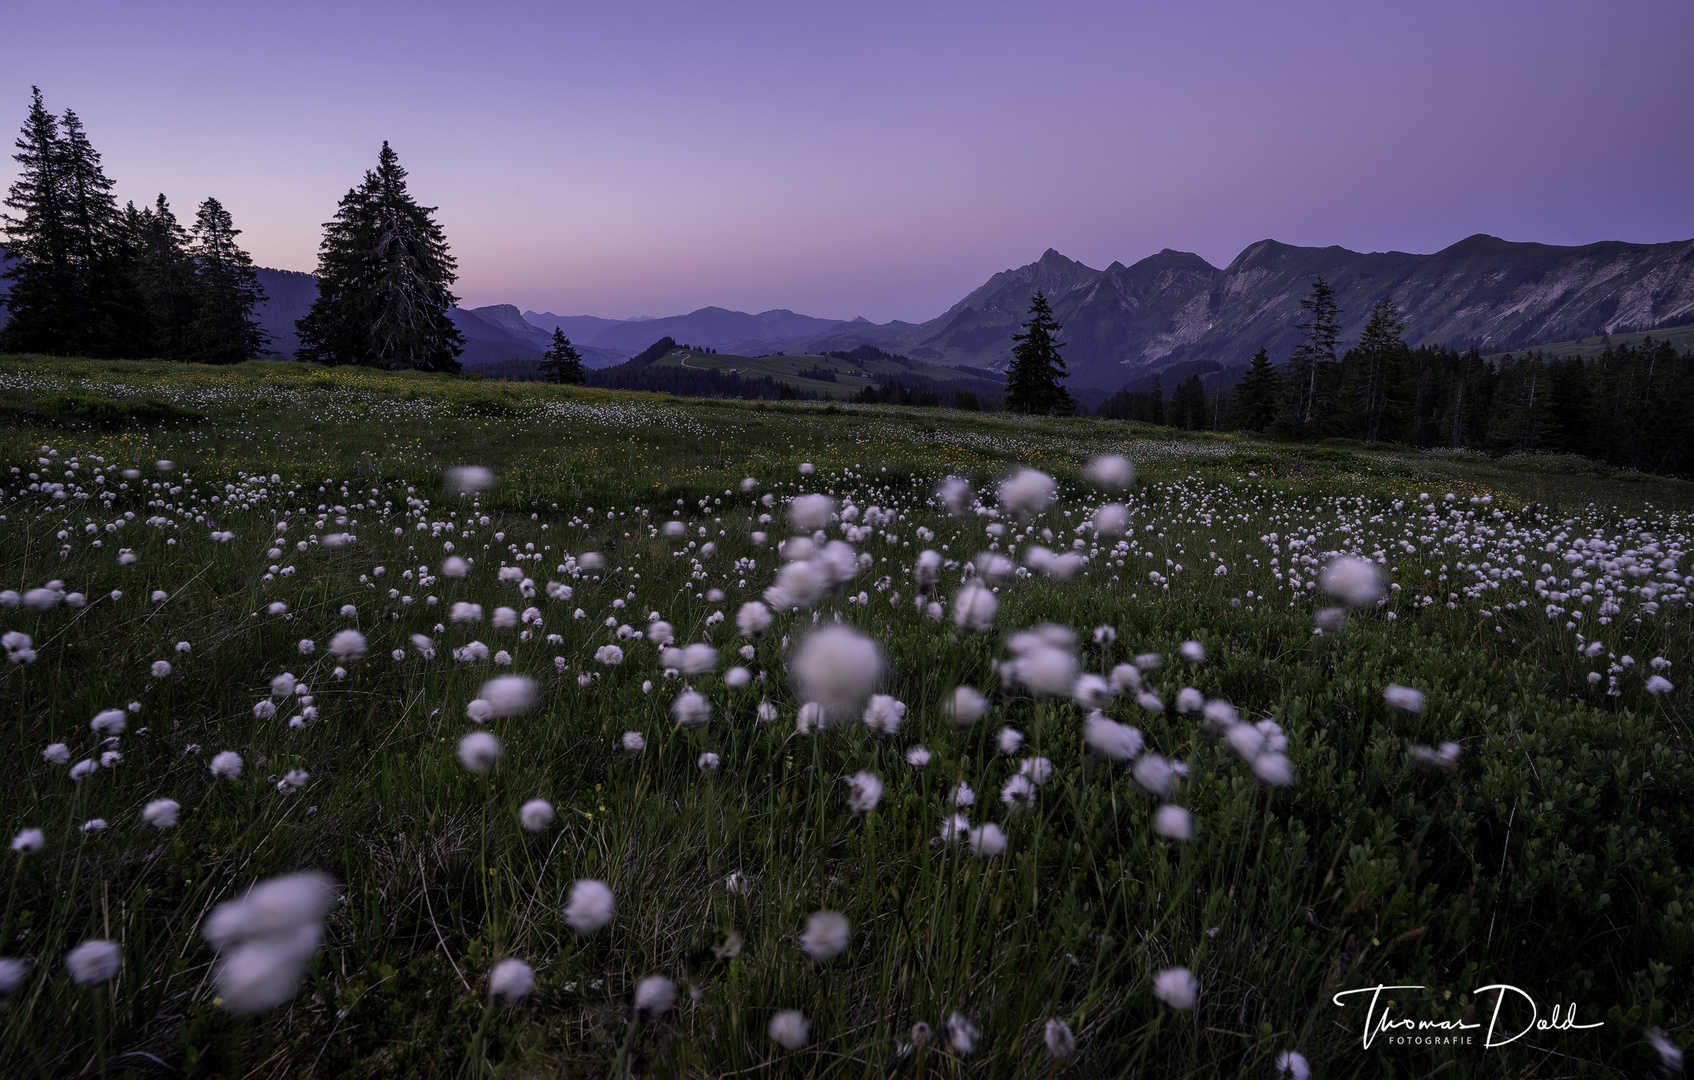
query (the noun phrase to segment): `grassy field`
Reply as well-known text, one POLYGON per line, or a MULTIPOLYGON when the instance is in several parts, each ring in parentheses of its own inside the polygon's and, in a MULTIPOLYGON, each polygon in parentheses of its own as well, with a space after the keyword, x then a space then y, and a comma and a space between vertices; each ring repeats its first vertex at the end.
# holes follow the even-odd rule
POLYGON ((714 354, 685 349, 673 352, 655 362, 660 366, 680 366, 704 370, 737 371, 746 376, 769 376, 801 390, 814 392, 826 398, 849 399, 865 387, 879 385, 877 375, 909 382, 917 375, 943 385, 956 384, 960 388, 974 388, 978 381, 952 368, 918 362, 911 367, 885 360, 850 361, 828 356, 806 355, 752 357, 724 354, 714 354), (810 376, 820 368, 835 375, 834 382, 810 376))
POLYGON ((1694 1026, 1694 766, 1688 754, 1694 484, 1598 469, 1578 460, 1276 444, 1118 423, 874 407, 720 402, 268 363, 229 369, 0 357, 0 572, 5 744, 0 813, 14 842, 1 924, 0 1074, 8 1076, 1272 1076, 1291 1052, 1318 1077, 1647 1074, 1694 1026), (1366 990, 1382 985, 1373 1017, 1474 1024, 1456 1045, 1368 1024, 1366 990), (253 885, 309 870, 274 902, 230 909, 253 885), (1134 462, 1129 485, 1087 466, 1103 454, 1134 462), (602 881, 614 900, 608 921, 579 892, 602 881), (951 706, 961 686, 981 692, 983 716, 951 706))
MULTIPOLYGON (((1644 338, 1651 337, 1655 342, 1668 341, 1680 354, 1694 347, 1694 325, 1663 328, 1645 332, 1633 332, 1596 336, 1575 340, 1532 346, 1514 351, 1514 355, 1521 355, 1527 351, 1537 351, 1549 356, 1576 356, 1585 359, 1592 359, 1602 354, 1608 345, 1639 344, 1644 338)), ((1489 357, 1494 359, 1508 354, 1500 353, 1489 357)))

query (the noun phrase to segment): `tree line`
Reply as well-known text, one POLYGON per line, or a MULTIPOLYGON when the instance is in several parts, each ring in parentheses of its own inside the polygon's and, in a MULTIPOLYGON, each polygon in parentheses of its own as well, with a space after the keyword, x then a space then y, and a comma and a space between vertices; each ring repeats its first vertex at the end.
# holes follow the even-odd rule
POLYGON ((9 212, 0 215, 9 291, 1 300, 8 316, 0 330, 0 351, 105 357, 155 356, 175 360, 230 364, 261 355, 269 340, 252 316, 264 296, 249 255, 235 241, 240 234, 225 206, 210 196, 197 207, 192 226, 185 229, 162 193, 151 206, 117 205, 99 155, 74 109, 58 116, 48 111, 37 87, 13 157, 22 167, 4 202, 9 212))
MULTIPOLYGON (((266 297, 229 212, 213 197, 199 205, 192 228, 184 229, 162 193, 150 207, 118 206, 99 156, 74 110, 53 115, 37 87, 16 147, 20 176, 9 188, 0 222, 10 292, 0 299, 8 318, 0 329, 0 351, 107 357, 146 357, 229 364, 264 356, 270 341, 254 314, 266 297)), ((457 267, 431 208, 420 206, 407 190, 406 172, 386 141, 374 169, 342 198, 319 247, 316 300, 295 326, 302 343, 296 359, 328 364, 456 372, 465 340, 448 317, 457 267)), ((555 369, 571 376, 570 357, 554 349, 555 369)))

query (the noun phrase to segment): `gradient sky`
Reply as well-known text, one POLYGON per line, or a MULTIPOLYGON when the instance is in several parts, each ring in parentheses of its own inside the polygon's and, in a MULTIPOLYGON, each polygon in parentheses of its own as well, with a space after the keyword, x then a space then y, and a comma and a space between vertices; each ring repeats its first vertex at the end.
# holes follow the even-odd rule
POLYGON ((79 112, 123 199, 148 200, 162 190, 185 220, 208 193, 229 206, 258 263, 310 271, 324 222, 390 139, 421 202, 434 206, 459 263, 465 306, 503 302, 564 314, 667 315, 711 304, 754 311, 781 306, 824 317, 930 319, 995 272, 1034 260, 1049 246, 1096 267, 1177 247, 1222 266, 1254 240, 1429 253, 1476 232, 1550 243, 1679 241, 1694 236, 1694 4, 1686 0, 1465 0, 1461 2, 942 2, 250 3, 55 3, 0 5, 0 129, 16 131, 36 83, 52 109, 79 112))

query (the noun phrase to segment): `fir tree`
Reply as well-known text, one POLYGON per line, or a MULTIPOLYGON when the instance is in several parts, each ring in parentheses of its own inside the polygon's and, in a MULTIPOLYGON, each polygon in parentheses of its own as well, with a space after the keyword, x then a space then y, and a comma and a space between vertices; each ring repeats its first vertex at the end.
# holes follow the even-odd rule
POLYGON ((1261 346, 1250 362, 1248 370, 1237 385, 1231 412, 1231 424, 1238 429, 1260 432, 1268 430, 1276 418, 1282 393, 1281 378, 1271 361, 1265 347, 1261 346))
POLYGON ((1043 293, 1037 292, 1032 299, 1023 333, 1013 335, 1013 358, 1006 374, 1006 407, 1008 411, 1042 414, 1071 415, 1075 410, 1074 402, 1058 382, 1068 377, 1057 334, 1063 328, 1054 321, 1050 305, 1043 293))
POLYGON ((123 214, 123 230, 135 254, 132 269, 134 283, 145 307, 150 338, 142 352, 171 360, 184 360, 188 352, 188 328, 194 321, 198 307, 193 259, 188 252, 188 235, 175 216, 163 194, 158 195, 153 207, 139 209, 128 203, 123 214))
POLYGON ((544 354, 539 368, 547 382, 568 384, 581 384, 586 382, 586 373, 581 355, 561 329, 556 327, 553 333, 551 346, 544 354))
POLYGON ((1403 326, 1397 308, 1390 298, 1385 297, 1374 307, 1357 345, 1343 357, 1342 399, 1357 436, 1366 441, 1379 441, 1397 432, 1398 422, 1406 405, 1403 385, 1405 364, 1410 352, 1403 339, 1403 326))
POLYGON ((198 310, 187 334, 189 359, 210 363, 237 363, 259 357, 269 343, 269 336, 257 323, 253 311, 266 299, 250 257, 234 241, 241 231, 234 228, 230 213, 214 198, 207 198, 198 209, 191 252, 195 270, 195 290, 198 310))
POLYGON ((1300 301, 1301 310, 1308 318, 1295 326, 1303 332, 1303 340, 1285 367, 1284 378, 1285 389, 1284 408, 1277 425, 1284 433, 1309 438, 1320 430, 1322 419, 1323 389, 1327 376, 1337 361, 1335 351, 1339 336, 1339 311, 1332 288, 1320 277, 1313 285, 1311 293, 1300 301))
POLYGON ((0 352, 71 353, 79 275, 72 261, 72 223, 64 171, 63 140, 57 118, 45 109, 40 89, 33 88, 32 104, 16 145, 19 176, 10 188, 4 205, 17 213, 0 215, 5 234, 5 248, 12 261, 3 276, 12 283, 9 295, 1 299, 11 316, 0 332, 0 352))
POLYGON ((1150 408, 1148 418, 1151 423, 1161 426, 1165 425, 1166 419, 1165 398, 1160 377, 1156 375, 1150 389, 1150 408))
POLYGON ((319 260, 319 297, 297 325, 302 343, 298 358, 328 364, 362 363, 394 369, 416 369, 457 372, 464 339, 446 313, 458 301, 448 288, 456 279, 456 265, 431 208, 419 206, 406 191, 406 172, 385 140, 377 168, 341 200, 335 220, 326 224, 319 260))

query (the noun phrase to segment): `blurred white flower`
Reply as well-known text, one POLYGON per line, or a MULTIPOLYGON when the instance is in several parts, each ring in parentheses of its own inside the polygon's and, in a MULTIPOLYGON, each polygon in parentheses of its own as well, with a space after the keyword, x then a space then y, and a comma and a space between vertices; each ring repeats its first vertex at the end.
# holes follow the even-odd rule
POLYGON ((1390 683, 1383 691, 1383 697, 1390 706, 1404 711, 1421 712, 1425 706, 1425 694, 1415 689, 1390 683))
POLYGON ((493 485, 495 478, 491 470, 480 466, 460 466, 449 469, 446 474, 447 489, 461 495, 473 494, 487 489, 493 485))
POLYGON ((960 1013, 955 1012, 950 1015, 946 1024, 951 1047, 960 1054, 972 1054, 981 1035, 980 1029, 960 1013))
POLYGON ((1381 597, 1383 588, 1380 568, 1375 563, 1352 556, 1341 556, 1330 563, 1321 574, 1320 583, 1325 592, 1354 607, 1362 607, 1376 602, 1381 597))
POLYGON ((1002 754, 1015 755, 1021 747, 1024 741, 1024 734, 1008 726, 1000 729, 997 738, 998 748, 1002 754))
POLYGON ((974 723, 986 713, 988 706, 987 698, 970 686, 960 686, 944 701, 943 709, 956 725, 963 727, 974 723))
POLYGON ((1087 478, 1097 486, 1110 490, 1120 490, 1129 486, 1133 481, 1133 464, 1123 455, 1102 455, 1094 458, 1087 464, 1084 471, 1087 478))
POLYGON ((660 976, 649 976, 642 979, 637 985, 635 996, 635 1010, 638 1017, 656 1017, 668 1011, 674 1003, 676 992, 676 985, 670 980, 660 976))
POLYGON ((143 809, 143 818, 147 824, 157 827, 170 827, 177 824, 181 806, 177 801, 167 798, 149 801, 143 809))
POLYGON ((992 626, 998 607, 998 599, 990 589, 979 581, 972 580, 962 587, 953 602, 954 622, 962 629, 975 632, 985 632, 992 626))
POLYGON ((151 675, 155 678, 166 678, 171 674, 173 669, 170 662, 163 660, 153 661, 150 670, 151 675))
POLYGON ((1179 648, 1179 654, 1184 661, 1193 664, 1203 663, 1206 658, 1206 652, 1202 644, 1197 641, 1190 640, 1183 643, 1179 648))
POLYGON ((70 755, 67 745, 63 743, 52 743, 43 752, 43 759, 51 764, 62 765, 68 763, 70 755))
POLYGON ((612 892, 603 881, 592 879, 578 879, 572 887, 564 913, 565 921, 571 928, 581 934, 591 933, 603 928, 611 922, 614 915, 614 901, 612 892))
POLYGON ((1087 721, 1084 734, 1086 743, 1095 751, 1114 760, 1132 759, 1141 752, 1144 742, 1141 732, 1132 726, 1120 724, 1096 713, 1090 715, 1087 721))
POLYGON ((846 720, 854 714, 880 681, 883 669, 882 653, 870 638, 844 625, 833 625, 813 632, 801 644, 790 666, 802 700, 818 705, 826 721, 846 720))
POLYGON ((1194 836, 1194 830, 1192 814, 1184 808, 1171 804, 1166 804, 1159 807, 1153 818, 1153 829, 1160 835, 1169 839, 1184 841, 1191 841, 1194 836))
POLYGON ((458 757, 466 768, 477 773, 487 772, 501 755, 501 745, 499 739, 488 731, 473 731, 462 738, 458 745, 458 757))
POLYGON ((554 819, 555 813, 550 803, 542 799, 535 799, 524 803, 520 809, 520 820, 524 828, 530 831, 541 831, 547 828, 554 819))
POLYGON ((861 771, 848 778, 849 790, 848 806, 856 814, 868 814, 879 804, 883 791, 883 784, 879 777, 869 772, 861 771))
POLYGON ((623 749, 627 752, 639 752, 645 748, 645 739, 640 733, 633 731, 628 731, 623 734, 621 741, 623 749))
POLYGON ((494 717, 507 717, 521 715, 530 711, 535 705, 537 694, 537 684, 528 677, 516 675, 505 675, 485 682, 479 692, 479 697, 487 702, 494 717))
POLYGON ((11 841, 12 850, 21 854, 31 854, 41 851, 45 846, 46 841, 43 831, 38 828, 26 828, 18 832, 11 841))
POLYGON ((991 858, 1004 852, 1007 845, 1006 835, 1000 827, 993 823, 987 823, 980 827, 972 829, 970 835, 970 845, 977 855, 984 858, 991 858))
POLYGON ((906 751, 905 759, 914 769, 924 769, 930 762, 933 756, 923 745, 915 745, 906 751))
POLYGON ((1037 470, 1026 468, 1020 470, 1002 482, 999 488, 999 500, 1006 511, 1023 520, 1043 512, 1056 495, 1057 486, 1053 478, 1037 470))
POLYGON ((802 1012, 795 1010, 786 1010, 775 1013, 769 1024, 769 1036, 787 1050, 796 1050, 805 1045, 809 1038, 809 1024, 802 1012))
POLYGON ((1075 1036, 1065 1020, 1054 1018, 1046 1022, 1044 1033, 1044 1041, 1050 1055, 1057 1059, 1068 1058, 1074 1054, 1076 1047, 1075 1036))
POLYGON ((83 988, 92 987, 108 981, 116 975, 121 965, 121 950, 117 943, 107 940, 93 939, 82 942, 67 955, 66 964, 75 983, 83 988))
POLYGON ((609 666, 614 666, 622 663, 624 659, 624 651, 618 645, 608 644, 599 647, 596 651, 594 657, 597 662, 609 666))
POLYGON ((322 942, 322 919, 336 899, 334 885, 327 876, 316 873, 302 873, 272 879, 254 886, 241 899, 221 904, 205 922, 202 933, 219 955, 212 977, 223 1007, 239 1015, 274 1009, 294 996, 306 966, 322 942))
POLYGON ((884 735, 891 735, 897 732, 907 711, 907 705, 888 695, 873 694, 863 713, 864 723, 874 732, 884 735))
POLYGON ((1297 1051, 1284 1051, 1279 1053, 1275 1061, 1275 1069, 1278 1076, 1286 1074, 1293 1080, 1310 1080, 1311 1074, 1311 1068, 1306 1058, 1297 1051))
POLYGON ((95 733, 105 736, 120 735, 126 730, 126 715, 122 709, 107 709, 96 714, 90 723, 90 727, 95 733))
POLYGON ((811 915, 801 939, 801 948, 815 960, 825 961, 835 956, 847 948, 850 935, 850 925, 845 916, 838 912, 829 910, 821 910, 811 915))
POLYGON ((697 760, 697 765, 700 770, 708 772, 718 770, 721 765, 721 758, 717 753, 708 751, 700 754, 697 760))
POLYGON ((1153 994, 1173 1010, 1185 1010, 1193 1007, 1197 998, 1198 984, 1191 972, 1185 966, 1158 971, 1153 980, 1153 994))
POLYGON ((792 525, 800 532, 811 533, 827 527, 835 510, 834 500, 825 495, 813 494, 796 497, 788 506, 788 517, 792 525))
POLYGON ((696 691, 689 689, 677 697, 672 707, 672 713, 677 722, 688 729, 697 729, 703 726, 710 720, 712 708, 709 702, 696 691))
POLYGON ((215 778, 233 780, 239 778, 243 769, 243 763, 239 754, 233 751, 226 750, 214 756, 210 763, 210 770, 215 778))
POLYGON ((509 958, 498 962, 490 972, 489 980, 490 996, 499 1001, 515 1001, 528 995, 534 988, 534 971, 527 963, 514 958, 509 958))

